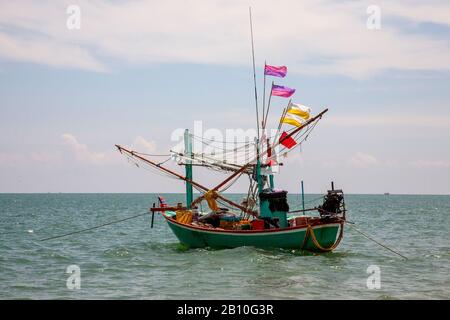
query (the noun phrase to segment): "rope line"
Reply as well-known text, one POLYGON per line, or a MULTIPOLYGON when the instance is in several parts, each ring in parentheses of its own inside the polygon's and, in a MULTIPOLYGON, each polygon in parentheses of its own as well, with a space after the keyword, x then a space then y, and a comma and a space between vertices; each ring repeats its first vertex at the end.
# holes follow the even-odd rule
POLYGON ((148 212, 147 212, 129 217, 122 219, 113 221, 85 229, 79 230, 64 234, 41 239, 38 241, 44 241, 65 237, 71 235, 77 234, 88 231, 100 228, 106 226, 132 219, 148 214, 148 212))
POLYGON ((350 226, 351 228, 352 229, 356 231, 363 236, 369 240, 373 241, 374 242, 382 247, 399 256, 405 259, 406 260, 408 260, 409 259, 405 256, 394 250, 379 242, 363 232, 359 230, 355 227, 354 226, 350 226))

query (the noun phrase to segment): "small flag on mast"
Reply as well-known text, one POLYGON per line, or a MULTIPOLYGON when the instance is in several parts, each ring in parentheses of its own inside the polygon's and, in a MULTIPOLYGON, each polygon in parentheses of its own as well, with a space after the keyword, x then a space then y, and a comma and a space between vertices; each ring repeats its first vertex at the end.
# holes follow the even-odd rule
POLYGON ((291 97, 295 92, 295 89, 290 88, 285 86, 275 85, 273 85, 272 88, 271 94, 274 96, 286 97, 287 98, 291 97))
POLYGON ((283 123, 292 125, 296 127, 300 127, 304 122, 303 118, 299 117, 299 116, 288 113, 286 113, 281 122, 283 123))
POLYGON ((267 75, 284 78, 286 76, 287 72, 287 67, 285 66, 275 66, 265 65, 264 74, 267 75))
POLYGON ((299 116, 305 120, 307 120, 310 118, 311 108, 308 107, 300 104, 293 103, 291 102, 288 107, 287 113, 299 116))
POLYGON ((311 110, 312 109, 308 107, 303 105, 290 102, 287 110, 285 115, 284 116, 281 120, 282 123, 284 123, 299 127, 307 120, 310 118, 311 110))
POLYGON ((277 165, 276 157, 277 159, 277 157, 274 150, 268 144, 267 155, 267 165, 270 166, 268 167, 277 165))
POLYGON ((295 140, 291 137, 284 131, 283 132, 279 140, 280 144, 281 144, 289 149, 290 149, 296 145, 297 144, 295 140))
POLYGON ((167 207, 168 205, 165 199, 166 198, 164 198, 160 196, 158 196, 159 204, 160 202, 161 207, 167 207))

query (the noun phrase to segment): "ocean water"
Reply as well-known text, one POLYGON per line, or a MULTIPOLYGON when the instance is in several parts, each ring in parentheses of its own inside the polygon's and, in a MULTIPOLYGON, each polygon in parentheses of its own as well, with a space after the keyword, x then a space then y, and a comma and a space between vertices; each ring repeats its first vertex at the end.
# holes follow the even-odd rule
MULTIPOLYGON (((219 250, 182 248, 161 216, 156 216, 154 228, 150 228, 150 214, 88 232, 42 242, 42 238, 74 231, 145 212, 157 198, 155 194, 0 194, 0 298, 5 299, 450 299, 450 196, 382 195, 346 195, 348 218, 358 228, 407 256, 409 260, 404 260, 364 238, 350 227, 346 228, 343 242, 334 252, 323 254, 303 253, 299 251, 275 249, 270 250, 247 247, 219 250), (67 267, 77 265, 80 271, 80 289, 69 289, 67 267), (367 288, 368 269, 380 271, 380 288, 367 288)), ((291 208, 300 207, 299 195, 290 195, 291 208)), ((182 200, 183 195, 164 195, 171 204, 182 200)), ((306 195, 307 206, 318 204, 317 195, 306 195)), ((236 200, 242 199, 242 195, 231 195, 236 200)))

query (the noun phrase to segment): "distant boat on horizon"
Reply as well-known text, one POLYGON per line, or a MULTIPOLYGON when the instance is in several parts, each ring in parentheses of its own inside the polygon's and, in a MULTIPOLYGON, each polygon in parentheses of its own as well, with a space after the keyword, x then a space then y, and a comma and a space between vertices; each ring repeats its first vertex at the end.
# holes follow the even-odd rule
POLYGON ((389 192, 385 192, 384 195, 390 195, 390 193, 389 192))

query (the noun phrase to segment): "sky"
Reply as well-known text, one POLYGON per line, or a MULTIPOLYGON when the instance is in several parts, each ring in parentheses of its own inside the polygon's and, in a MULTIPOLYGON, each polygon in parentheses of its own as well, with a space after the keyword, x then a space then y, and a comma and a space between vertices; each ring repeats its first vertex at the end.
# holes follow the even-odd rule
MULTIPOLYGON (((167 154, 174 144, 170 137, 175 130, 186 128, 193 130, 195 121, 201 121, 204 129, 255 128, 255 109, 248 7, 252 7, 259 104, 262 100, 264 64, 288 66, 287 77, 267 79, 297 89, 292 101, 310 106, 314 114, 329 109, 306 142, 290 153, 275 181, 277 187, 297 194, 300 190, 300 180, 304 180, 306 193, 320 193, 326 191, 331 181, 348 193, 450 194, 450 14, 450 3, 446 1, 336 1, 328 0, 258 1, 106 1, 0 1, 0 193, 55 192, 184 192, 183 184, 131 165, 113 148, 116 143, 150 154, 167 154)), ((212 187, 227 175, 205 170, 194 170, 195 179, 212 187)), ((271 102, 270 125, 274 127, 287 100, 275 96, 271 102)), ((228 190, 232 192, 246 191, 245 179, 228 190)), ((182 173, 184 168, 169 162, 168 166, 182 173)))

